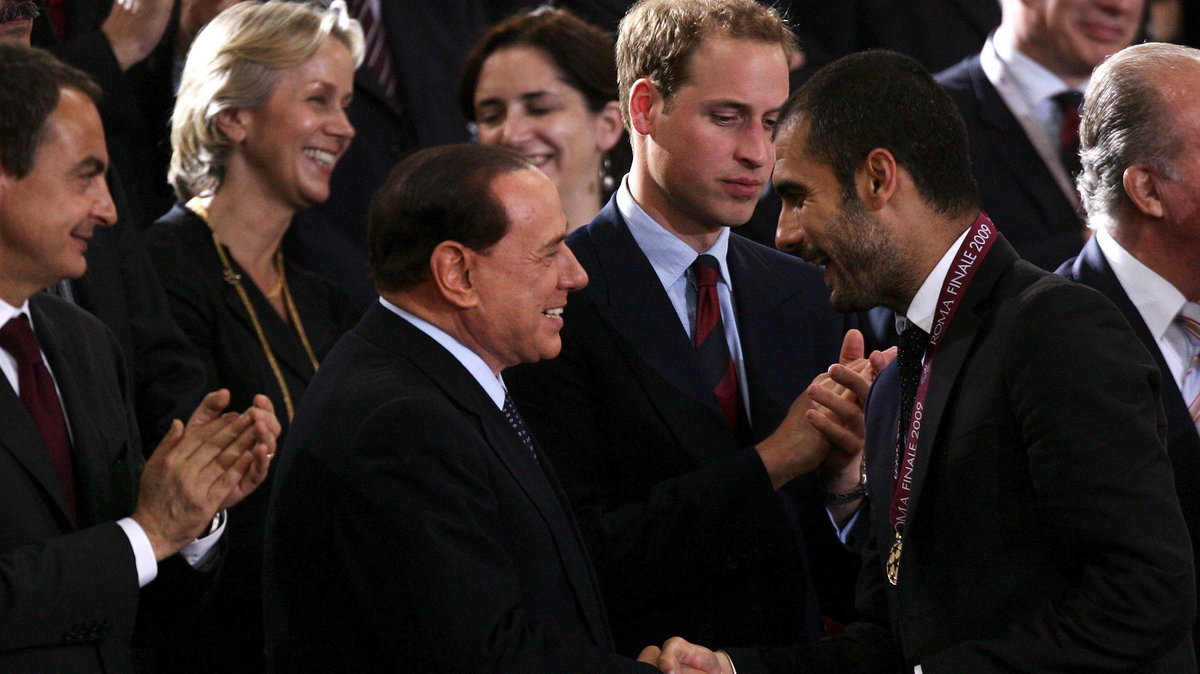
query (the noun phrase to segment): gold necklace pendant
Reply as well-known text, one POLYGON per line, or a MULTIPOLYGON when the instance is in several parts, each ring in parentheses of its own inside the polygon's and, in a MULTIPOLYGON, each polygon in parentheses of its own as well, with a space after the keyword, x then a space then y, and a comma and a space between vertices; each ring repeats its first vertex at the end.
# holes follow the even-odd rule
POLYGON ((898 584, 898 576, 900 561, 902 550, 902 536, 897 532, 894 540, 891 546, 886 563, 886 575, 889 582, 894 586, 898 584))

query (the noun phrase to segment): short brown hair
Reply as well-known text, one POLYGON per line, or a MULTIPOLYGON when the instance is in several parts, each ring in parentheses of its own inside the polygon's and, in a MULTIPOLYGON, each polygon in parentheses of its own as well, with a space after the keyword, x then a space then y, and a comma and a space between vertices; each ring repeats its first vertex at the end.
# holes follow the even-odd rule
POLYGON ((406 290, 430 278, 430 257, 437 246, 446 241, 455 241, 473 250, 483 252, 499 241, 508 230, 507 211, 491 189, 499 175, 526 169, 537 171, 535 166, 515 152, 501 147, 476 144, 453 144, 420 150, 397 164, 372 200, 368 217, 369 274, 379 292, 406 290))
POLYGON ((622 116, 628 130, 630 123, 628 110, 630 90, 634 82, 643 77, 649 78, 661 94, 669 111, 675 93, 690 77, 688 70, 690 59, 703 40, 715 33, 738 39, 777 44, 788 56, 797 49, 797 40, 785 21, 776 10, 750 0, 639 0, 621 20, 616 45, 617 74, 622 116))
POLYGON ((75 89, 88 96, 95 104, 100 100, 101 90, 85 73, 60 61, 50 53, 38 48, 0 42, 0 171, 19 179, 23 178, 33 169, 36 154, 44 133, 46 121, 59 103, 61 89, 75 89))

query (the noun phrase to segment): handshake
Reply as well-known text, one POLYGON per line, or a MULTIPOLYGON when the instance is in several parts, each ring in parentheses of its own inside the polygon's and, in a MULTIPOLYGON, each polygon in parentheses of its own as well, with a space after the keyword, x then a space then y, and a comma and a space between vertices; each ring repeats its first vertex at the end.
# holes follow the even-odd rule
POLYGON ((674 637, 665 642, 661 649, 656 646, 648 646, 638 655, 638 661, 650 664, 669 674, 694 674, 698 672, 708 674, 735 674, 735 670, 728 654, 723 651, 713 651, 704 647, 691 643, 680 637, 674 637))

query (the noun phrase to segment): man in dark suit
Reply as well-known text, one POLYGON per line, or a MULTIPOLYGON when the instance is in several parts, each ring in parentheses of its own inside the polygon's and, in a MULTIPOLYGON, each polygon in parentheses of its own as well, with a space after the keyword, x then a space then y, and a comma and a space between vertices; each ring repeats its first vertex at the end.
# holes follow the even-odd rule
MULTIPOLYGON (((1200 129, 1200 50, 1152 42, 1120 51, 1098 68, 1088 91, 1089 104, 1080 129, 1083 164, 1080 187, 1093 235, 1078 257, 1063 264, 1058 273, 1100 290, 1119 308, 1160 370, 1167 426, 1166 445, 1175 473, 1175 486, 1192 538, 1194 558, 1200 559, 1200 435, 1197 431, 1196 377, 1200 375, 1194 358, 1200 342, 1186 326, 1200 320, 1200 219, 1196 206, 1200 179, 1193 151, 1200 129)), ((1194 626, 1193 641, 1200 637, 1194 626)))
MULTIPOLYGON (((199 358, 170 315, 167 299, 138 234, 138 217, 152 217, 141 194, 128 195, 115 167, 106 174, 119 219, 113 226, 96 230, 88 249, 88 271, 82 278, 62 280, 53 291, 94 314, 113 331, 129 361, 140 434, 145 438, 161 438, 175 418, 185 418, 204 395, 205 376, 199 358)), ((94 3, 72 3, 65 23, 73 26, 77 39, 66 46, 66 56, 100 82, 107 104, 101 112, 109 154, 128 159, 123 167, 128 181, 147 180, 155 165, 160 166, 158 183, 164 184, 165 162, 133 161, 125 139, 132 138, 153 146, 152 138, 166 135, 150 133, 139 112, 134 90, 143 91, 155 84, 163 90, 168 107, 172 99, 169 77, 135 88, 124 72, 133 63, 120 63, 114 53, 127 51, 117 35, 94 29, 100 22, 94 3)), ((28 45, 33 34, 41 46, 62 46, 62 40, 35 0, 0 0, 0 21, 6 21, 9 29, 0 31, 0 39, 28 45)), ((128 28, 120 33, 130 40, 140 35, 130 24, 152 34, 146 41, 153 43, 164 26, 157 26, 152 17, 158 5, 150 2, 133 9, 116 2, 108 18, 128 28), (136 15, 142 20, 140 24, 125 15, 136 15)), ((140 71, 153 72, 155 68, 148 62, 139 64, 140 71)), ((160 120, 164 125, 170 110, 164 110, 160 120)), ((125 55, 126 62, 138 55, 125 55)))
MULTIPOLYGON (((865 547, 858 600, 864 619, 836 637, 805 646, 730 653, 739 673, 764 671, 915 672, 1087 671, 1196 672, 1190 629, 1196 608, 1191 546, 1159 434, 1163 427, 1158 370, 1120 314, 1102 295, 1022 262, 980 208, 969 172, 964 128, 953 103, 916 61, 891 52, 870 52, 840 60, 819 73, 791 99, 781 115, 774 180, 784 203, 779 240, 805 257, 825 264, 834 307, 850 310, 884 303, 905 322, 898 362, 879 375, 866 403, 866 448, 872 534, 865 547)), ((679 668, 678 657, 710 671, 729 671, 726 658, 679 641, 669 642, 659 665, 679 668)))
MULTIPOLYGON (((634 165, 614 197, 591 224, 572 233, 567 242, 592 279, 587 289, 574 294, 567 310, 560 358, 515 370, 509 381, 536 434, 562 475, 596 562, 621 652, 632 654, 677 632, 720 644, 786 643, 822 633, 821 613, 847 621, 857 556, 843 549, 825 506, 829 497, 840 525, 851 518, 861 499, 858 439, 815 472, 830 449, 808 420, 807 385, 837 360, 846 320, 829 306, 815 267, 729 233, 748 219, 770 175, 773 150, 770 128, 788 92, 788 58, 795 40, 774 11, 749 0, 691 3, 669 0, 638 3, 623 20, 616 50, 623 112, 633 143, 634 165), (705 541, 696 547, 676 545, 680 539, 705 541), (702 314, 721 319, 711 331, 702 314), (696 282, 711 273, 714 285, 696 282), (694 268, 709 261, 711 272, 694 268)), ((861 358, 861 342, 847 352, 861 358)))
POLYGON ((381 298, 327 356, 294 417, 273 491, 268 520, 264 581, 269 666, 278 671, 633 671, 652 668, 614 655, 596 578, 557 481, 507 395, 499 372, 515 364, 556 356, 567 293, 586 284, 587 277, 564 242, 566 219, 552 183, 529 162, 504 149, 475 145, 452 145, 421 151, 399 164, 375 200, 371 215, 371 273, 381 298))
POLYGON ((469 132, 456 103, 457 80, 464 56, 488 23, 480 0, 442 0, 436 3, 381 0, 350 0, 351 12, 362 22, 367 38, 367 57, 355 73, 355 96, 346 114, 357 133, 354 141, 338 163, 330 183, 330 200, 299 213, 284 242, 286 256, 297 264, 342 285, 361 309, 375 301, 375 291, 367 274, 367 212, 370 199, 395 163, 416 149, 469 140, 469 132), (384 83, 372 66, 374 47, 364 12, 373 12, 371 20, 377 27, 380 49, 387 54, 391 77, 384 83))
POLYGON ((253 490, 265 476, 279 426, 265 397, 243 415, 221 415, 229 392, 210 393, 185 426, 177 420, 150 460, 144 463, 122 353, 112 333, 85 312, 37 290, 85 273, 85 250, 97 227, 110 226, 116 214, 104 178, 107 156, 99 115, 93 102, 100 90, 82 73, 60 63, 50 54, 28 47, 0 44, 0 295, 0 519, 0 671, 133 672, 131 648, 135 617, 154 630, 165 626, 139 609, 139 587, 157 590, 168 605, 183 599, 170 591, 204 583, 193 568, 211 567, 223 524, 221 512, 253 490))
POLYGON ((1003 0, 1002 23, 980 52, 936 76, 954 98, 967 125, 972 171, 978 184, 982 206, 1023 258, 1050 271, 1075 254, 1085 237, 1080 202, 1073 182, 1078 169, 1076 128, 1080 101, 1092 69, 1109 55, 1130 44, 1136 37, 1144 1, 1080 0, 1066 3, 1053 0, 1003 0))

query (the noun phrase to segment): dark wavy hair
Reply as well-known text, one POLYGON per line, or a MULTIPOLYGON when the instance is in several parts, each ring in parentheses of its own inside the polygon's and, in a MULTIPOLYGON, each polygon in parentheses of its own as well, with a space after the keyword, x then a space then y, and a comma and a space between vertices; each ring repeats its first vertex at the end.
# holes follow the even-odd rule
MULTIPOLYGON (((619 100, 613 38, 597 27, 583 20, 569 10, 545 5, 514 15, 492 26, 474 46, 466 59, 459 82, 458 95, 460 109, 466 120, 475 121, 474 97, 483 64, 493 53, 504 48, 522 46, 536 48, 550 59, 564 82, 582 94, 590 111, 594 113, 601 111, 609 102, 619 100)), ((608 153, 610 164, 609 172, 617 181, 629 169, 632 157, 627 136, 624 135, 608 153)))

